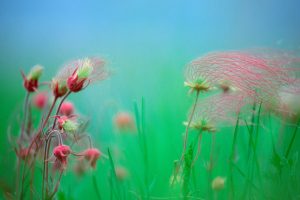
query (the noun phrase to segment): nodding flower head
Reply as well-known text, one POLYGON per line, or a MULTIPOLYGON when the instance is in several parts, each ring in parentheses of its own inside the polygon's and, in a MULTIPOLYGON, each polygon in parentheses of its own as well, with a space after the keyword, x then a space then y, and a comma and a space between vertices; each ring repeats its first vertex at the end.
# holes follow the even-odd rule
POLYGON ((52 81, 52 86, 51 84, 53 94, 55 98, 58 98, 64 96, 67 92, 68 91, 66 83, 64 80, 54 79, 52 81))
POLYGON ((28 92, 33 92, 37 90, 38 86, 38 81, 40 77, 41 76, 43 71, 43 67, 39 65, 37 65, 33 67, 30 72, 27 76, 27 78, 23 72, 22 73, 21 71, 24 82, 23 84, 25 88, 28 92))
POLYGON ((96 167, 96 163, 100 156, 101 156, 101 152, 98 149, 94 148, 90 148, 86 150, 85 150, 83 154, 85 159, 88 161, 91 166, 91 167, 95 168, 96 167))
POLYGON ((73 114, 74 112, 74 105, 70 102, 63 102, 60 108, 59 113, 62 115, 69 116, 73 114))
POLYGON ((84 58, 86 59, 81 59, 74 61, 67 65, 61 70, 60 75, 64 77, 67 82, 68 89, 73 92, 78 92, 85 88, 89 83, 99 80, 103 80, 104 79, 108 76, 108 72, 106 68, 105 69, 105 64, 103 60, 96 58, 84 58))
POLYGON ((72 120, 71 121, 71 117, 65 116, 55 116, 58 120, 57 119, 58 127, 59 129, 64 131, 65 132, 74 132, 76 131, 78 127, 77 123, 72 120))
POLYGON ((46 92, 40 92, 42 93, 38 93, 34 98, 33 101, 33 105, 38 108, 41 109, 45 108, 45 105, 46 107, 48 101, 48 97, 46 92))
POLYGON ((71 150, 69 146, 65 145, 60 145, 56 146, 53 150, 53 154, 58 162, 58 163, 62 165, 63 168, 66 168, 67 164, 67 159, 69 155, 71 152, 71 150))

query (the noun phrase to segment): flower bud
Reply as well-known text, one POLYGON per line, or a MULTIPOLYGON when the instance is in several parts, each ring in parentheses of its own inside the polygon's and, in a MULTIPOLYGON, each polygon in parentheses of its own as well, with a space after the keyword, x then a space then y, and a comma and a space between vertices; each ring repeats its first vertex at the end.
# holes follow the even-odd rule
POLYGON ((96 163, 100 156, 101 156, 101 152, 98 149, 94 148, 90 148, 84 151, 86 152, 82 153, 84 154, 84 158, 90 163, 91 167, 95 168, 96 167, 96 163))
POLYGON ((57 98, 64 96, 66 94, 68 90, 65 82, 63 81, 59 81, 54 79, 52 82, 52 87, 53 95, 57 98))
POLYGON ((38 80, 42 74, 43 70, 43 67, 39 65, 37 65, 33 67, 27 77, 26 78, 25 74, 22 72, 21 71, 24 82, 23 84, 25 88, 28 92, 33 92, 37 90, 38 86, 38 80))
POLYGON ((38 93, 34 98, 33 101, 33 105, 38 108, 41 109, 43 109, 47 104, 48 98, 47 93, 43 92, 42 93, 38 93))
POLYGON ((60 108, 59 113, 62 115, 69 116, 73 114, 74 112, 74 105, 70 102, 63 102, 60 108))
POLYGON ((66 116, 57 116, 55 117, 59 120, 57 120, 58 126, 59 129, 64 131, 67 132, 74 132, 76 131, 78 127, 77 123, 71 120, 66 116))
POLYGON ((69 146, 65 145, 60 145, 58 146, 57 146, 53 149, 53 153, 57 161, 61 164, 62 164, 63 168, 65 168, 67 164, 67 158, 71 152, 71 150, 69 146))

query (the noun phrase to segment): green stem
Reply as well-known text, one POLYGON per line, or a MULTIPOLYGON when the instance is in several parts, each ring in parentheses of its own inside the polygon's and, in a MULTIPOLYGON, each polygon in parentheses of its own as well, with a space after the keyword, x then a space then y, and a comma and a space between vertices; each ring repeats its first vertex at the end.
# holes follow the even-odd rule
POLYGON ((299 126, 300 122, 300 118, 299 118, 294 131, 291 139, 289 143, 288 148, 285 154, 285 158, 287 159, 289 155, 293 144, 295 140, 296 136, 299 126))
POLYGON ((233 176, 233 168, 235 152, 237 137, 239 122, 239 116, 238 116, 235 127, 233 135, 233 140, 231 148, 230 158, 229 171, 230 184, 230 188, 229 199, 234 199, 235 193, 233 192, 235 192, 233 176))

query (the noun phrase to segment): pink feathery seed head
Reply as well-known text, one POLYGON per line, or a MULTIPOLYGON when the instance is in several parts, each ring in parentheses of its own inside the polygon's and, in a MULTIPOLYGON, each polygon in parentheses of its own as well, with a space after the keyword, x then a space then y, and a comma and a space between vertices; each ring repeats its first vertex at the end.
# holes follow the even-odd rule
POLYGON ((73 103, 66 101, 67 102, 63 102, 60 108, 59 113, 62 115, 69 116, 73 114, 74 112, 74 107, 73 103))
POLYGON ((195 82, 199 77, 205 80, 209 85, 222 88, 222 82, 230 82, 230 86, 236 90, 244 93, 250 97, 263 99, 270 98, 281 85, 286 84, 289 79, 288 75, 283 68, 276 67, 268 64, 267 60, 258 57, 246 52, 217 52, 208 54, 193 61, 187 66, 185 75, 186 79, 186 82, 195 82))
POLYGON ((87 85, 96 81, 104 80, 108 77, 109 73, 105 65, 105 64, 104 60, 94 57, 89 58, 79 59, 71 62, 64 66, 59 72, 57 76, 61 79, 66 81, 69 90, 73 92, 78 92, 84 89, 87 85))
POLYGON ((224 93, 218 94, 213 96, 202 99, 197 103, 194 115, 193 115, 190 127, 199 130, 211 132, 215 132, 218 127, 226 126, 230 126, 236 123, 237 118, 240 114, 245 105, 248 103, 246 99, 243 94, 239 93, 224 93))
POLYGON ((33 100, 33 105, 38 108, 41 109, 45 108, 45 107, 47 104, 48 100, 48 96, 46 92, 41 92, 36 95, 35 96, 33 100))
POLYGON ((115 115, 114 120, 114 124, 118 130, 129 130, 133 131, 135 127, 135 123, 133 118, 131 114, 128 112, 122 111, 124 112, 120 112, 115 115))
POLYGON ((63 168, 65 168, 67 164, 67 158, 71 152, 71 150, 69 146, 65 145, 60 145, 56 146, 53 150, 53 153, 57 161, 61 164, 62 164, 63 168))
POLYGON ((101 156, 101 153, 98 149, 94 148, 90 148, 86 150, 85 150, 83 154, 85 159, 89 162, 92 167, 94 168, 96 167, 96 163, 100 156, 101 156))

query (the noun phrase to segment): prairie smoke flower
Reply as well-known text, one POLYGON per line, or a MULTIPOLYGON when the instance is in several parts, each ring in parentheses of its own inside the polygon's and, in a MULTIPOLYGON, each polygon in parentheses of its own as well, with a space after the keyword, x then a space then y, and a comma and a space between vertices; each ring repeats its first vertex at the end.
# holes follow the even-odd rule
POLYGON ((114 122, 115 127, 120 131, 134 131, 135 129, 135 124, 134 120, 132 116, 129 112, 120 112, 116 114, 113 120, 114 122))
POLYGON ((54 97, 57 98, 64 96, 67 92, 68 91, 66 83, 64 80, 60 80, 59 78, 54 78, 52 81, 52 82, 51 86, 54 97))
POLYGON ((63 169, 65 169, 67 164, 67 158, 71 152, 71 150, 69 146, 65 145, 60 145, 56 146, 53 150, 53 155, 55 156, 56 160, 57 163, 55 164, 61 164, 61 167, 62 165, 63 169))
POLYGON ((55 117, 59 120, 57 120, 58 126, 59 129, 64 131, 65 132, 74 132, 76 131, 78 127, 77 123, 72 120, 71 119, 70 117, 66 116, 57 116, 55 117))
POLYGON ((95 168, 96 167, 96 163, 99 158, 101 155, 101 153, 98 149, 94 148, 90 148, 86 150, 85 150, 83 154, 84 158, 88 161, 91 166, 91 167, 95 168))
MULTIPOLYGON (((240 115, 241 110, 247 103, 247 99, 241 94, 233 93, 235 94, 226 93, 224 94, 219 94, 203 99, 197 103, 194 115, 192 117, 190 127, 194 129, 204 131, 211 132, 215 132, 218 126, 228 126, 234 124, 236 121, 237 115, 240 115)), ((184 124, 186 125, 186 121, 184 124)))
POLYGON ((68 102, 63 102, 60 108, 59 113, 62 115, 69 116, 73 114, 74 112, 74 105, 70 102, 66 101, 68 102))
POLYGON ((218 190, 222 190, 224 188, 226 179, 223 177, 218 176, 214 178, 211 185, 212 189, 218 191, 218 190))
POLYGON ((40 92, 42 93, 38 93, 37 96, 36 94, 33 100, 33 105, 38 108, 41 109, 42 109, 47 105, 48 99, 47 93, 43 92, 40 92))
MULTIPOLYGON (((276 94, 276 90, 283 85, 285 85, 292 81, 288 74, 288 70, 278 65, 268 62, 268 60, 246 52, 217 52, 208 54, 193 61, 187 66, 185 75, 186 79, 186 83, 197 83, 200 78, 202 85, 213 87, 220 87, 225 91, 231 88, 237 91, 239 91, 256 100, 263 101, 268 101, 276 94), (230 83, 224 86, 224 83, 230 83)), ((196 87, 190 87, 193 89, 196 87)))
POLYGON ((41 76, 43 71, 43 67, 39 65, 37 65, 33 67, 28 75, 26 77, 25 74, 22 72, 21 71, 24 82, 23 84, 25 88, 28 92, 33 92, 37 90, 38 86, 38 81, 40 77, 41 76))
POLYGON ((85 88, 88 84, 97 81, 105 79, 109 75, 108 71, 105 66, 105 62, 101 59, 97 58, 86 58, 82 59, 76 60, 64 66, 60 72, 59 72, 58 76, 61 80, 65 80, 67 84, 68 89, 72 92, 78 92, 85 88))

